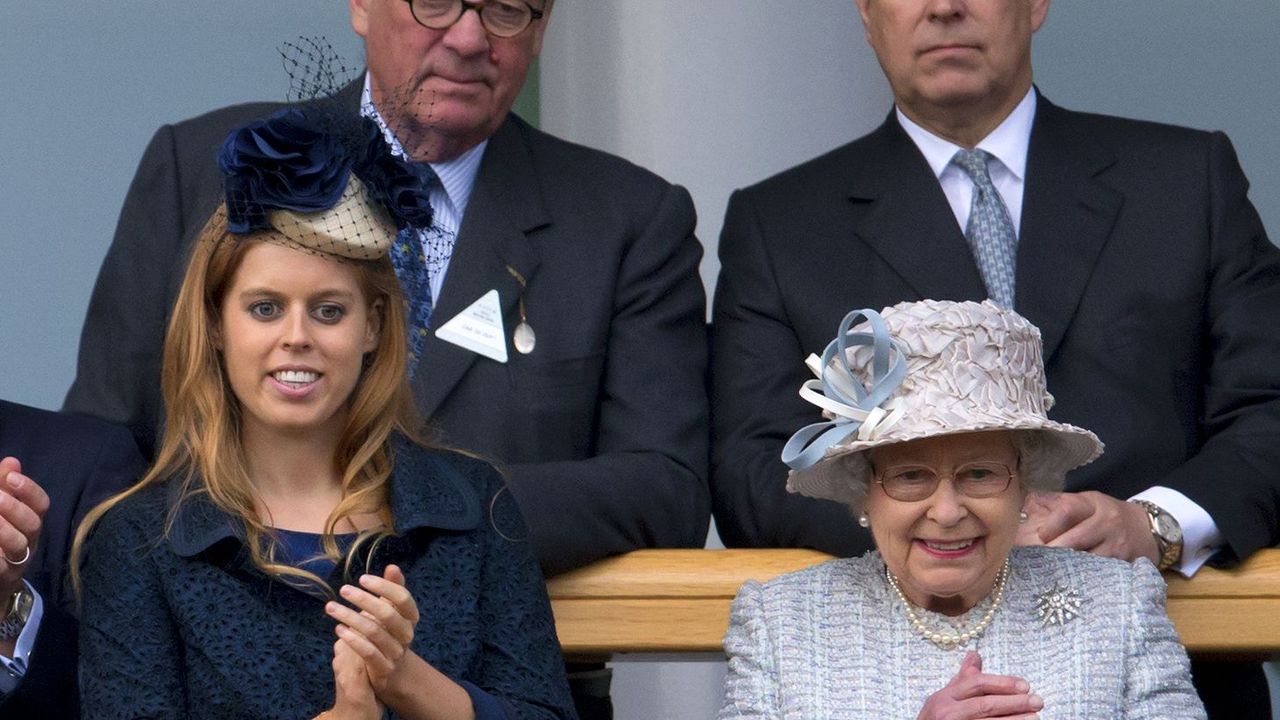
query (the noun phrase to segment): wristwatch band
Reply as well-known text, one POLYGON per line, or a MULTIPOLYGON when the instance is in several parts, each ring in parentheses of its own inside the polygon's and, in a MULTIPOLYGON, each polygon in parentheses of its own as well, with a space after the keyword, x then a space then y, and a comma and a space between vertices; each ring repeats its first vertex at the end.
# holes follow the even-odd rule
POLYGON ((1180 560, 1183 548, 1183 539, 1179 523, 1172 515, 1151 501, 1141 499, 1131 500, 1144 509, 1148 517, 1153 537, 1155 539, 1160 556, 1157 565, 1158 569, 1164 570, 1172 566, 1180 560))
POLYGON ((5 613, 0 621, 0 640, 12 640, 17 638, 21 633, 31 613, 34 601, 29 591, 24 586, 7 598, 4 608, 5 613))

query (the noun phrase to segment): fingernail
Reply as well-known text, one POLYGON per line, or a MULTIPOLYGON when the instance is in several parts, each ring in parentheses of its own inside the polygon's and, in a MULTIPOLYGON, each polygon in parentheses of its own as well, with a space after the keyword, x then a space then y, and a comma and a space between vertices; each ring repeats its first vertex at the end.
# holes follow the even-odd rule
POLYGON ((14 472, 10 472, 7 477, 7 484, 14 489, 20 489, 23 483, 23 477, 19 474, 14 472))
POLYGON ((1019 680, 1015 685, 1015 690, 1019 693, 1025 693, 1029 691, 1029 684, 1023 680, 1019 680))
POLYGON ((1044 705, 1043 700, 1040 696, 1036 694, 1032 694, 1029 698, 1029 702, 1033 708, 1038 709, 1036 710, 1042 709, 1044 705))
POLYGON ((372 582, 374 578, 368 574, 363 574, 359 579, 360 585, 366 585, 372 582))
POLYGON ((326 613, 332 614, 332 613, 336 612, 338 605, 331 601, 326 603, 324 608, 326 613))
POLYGON ((340 594, 345 597, 349 598, 355 595, 356 589, 348 585, 343 585, 340 589, 340 594))

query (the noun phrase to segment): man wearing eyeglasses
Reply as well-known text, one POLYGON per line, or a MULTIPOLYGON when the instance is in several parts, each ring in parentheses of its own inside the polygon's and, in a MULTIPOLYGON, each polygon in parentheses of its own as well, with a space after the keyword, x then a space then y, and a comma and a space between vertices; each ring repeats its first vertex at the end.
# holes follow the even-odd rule
POLYGON ((392 2, 381 0, 351 0, 353 29, 365 40, 370 85, 375 105, 383 106, 385 94, 422 100, 414 109, 420 114, 414 137, 429 161, 454 159, 486 142, 506 122, 508 112, 522 88, 532 59, 540 53, 550 9, 520 0, 468 4, 454 0, 419 0, 392 2))
MULTIPOLYGON (((429 291, 409 302, 430 301, 430 324, 412 380, 419 407, 447 442, 503 464, 532 531, 531 539, 548 576, 643 546, 702 546, 708 523, 704 295, 697 271, 702 249, 694 236, 695 215, 689 193, 623 160, 548 136, 509 112, 539 51, 552 13, 552 0, 349 0, 353 28, 366 42, 367 74, 335 97, 380 123, 394 148, 429 166, 439 181, 429 185, 436 226, 452 245, 429 276, 429 291)), ((221 195, 214 153, 230 128, 278 109, 278 105, 236 106, 160 129, 142 159, 94 291, 82 337, 77 375, 65 407, 129 425, 146 453, 153 451, 160 422, 159 364, 166 314, 177 288, 187 248, 221 195)), ((576 684, 576 697, 594 694, 607 712, 606 675, 576 684)), ((600 717, 589 702, 579 706, 584 716, 600 717)))

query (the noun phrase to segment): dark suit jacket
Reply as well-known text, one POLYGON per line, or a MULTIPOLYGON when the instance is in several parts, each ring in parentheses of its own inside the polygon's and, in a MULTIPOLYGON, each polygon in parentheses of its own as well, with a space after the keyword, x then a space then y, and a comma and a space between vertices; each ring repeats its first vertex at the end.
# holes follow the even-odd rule
MULTIPOLYGON (((708 525, 705 300, 697 270, 702 250, 694 235, 695 215, 689 193, 626 161, 542 134, 512 114, 489 141, 434 315, 437 328, 493 288, 500 293, 508 339, 517 321, 518 284, 508 266, 528 280, 524 303, 538 346, 527 356, 508 348, 509 362, 501 364, 430 336, 414 380, 420 409, 441 431, 445 443, 485 455, 508 468, 512 488, 527 518, 543 569, 551 575, 611 554, 648 546, 702 546, 708 525)), ((152 452, 161 408, 158 371, 166 317, 181 281, 188 247, 222 194, 214 153, 229 129, 280 107, 260 104, 228 108, 159 130, 146 151, 123 208, 116 236, 99 275, 82 335, 77 376, 65 406, 130 426, 145 452, 152 452)), ((350 108, 358 107, 359 85, 343 91, 350 108)))
MULTIPOLYGON (((1093 429, 1108 446, 1102 459, 1067 476, 1068 490, 1098 489, 1123 498, 1158 483, 1180 491, 1210 512, 1236 558, 1276 542, 1280 508, 1280 335, 1274 327, 1280 308, 1280 253, 1267 239, 1232 148, 1225 135, 1062 110, 1041 97, 1031 134, 1017 261, 1015 308, 1042 329, 1049 389, 1057 399, 1050 417, 1093 429)), ((713 312, 713 498, 717 526, 728 545, 814 547, 849 556, 868 548, 870 539, 837 504, 787 495, 780 449, 791 432, 817 419, 817 410, 796 395, 808 374, 802 359, 826 346, 846 311, 920 299, 980 300, 986 295, 978 270, 938 182, 892 113, 878 131, 732 196, 720 245, 722 268, 713 312)))
POLYGON ((70 614, 74 601, 65 565, 77 525, 85 513, 100 501, 134 483, 146 466, 127 430, 90 418, 58 414, 0 400, 0 457, 13 456, 22 461, 23 473, 38 482, 50 497, 50 507, 43 520, 41 536, 24 576, 43 598, 44 613, 26 674, 12 694, 0 700, 0 718, 78 718, 76 626, 70 614))

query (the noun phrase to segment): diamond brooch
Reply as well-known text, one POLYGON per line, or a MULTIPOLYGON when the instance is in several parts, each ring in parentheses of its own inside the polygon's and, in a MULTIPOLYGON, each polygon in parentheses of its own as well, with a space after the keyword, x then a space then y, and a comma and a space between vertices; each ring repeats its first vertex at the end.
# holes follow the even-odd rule
POLYGON ((1081 616, 1083 602, 1080 596, 1075 590, 1066 589, 1056 585, 1051 589, 1036 595, 1035 612, 1036 616, 1042 623, 1043 627, 1061 626, 1072 620, 1081 616))

